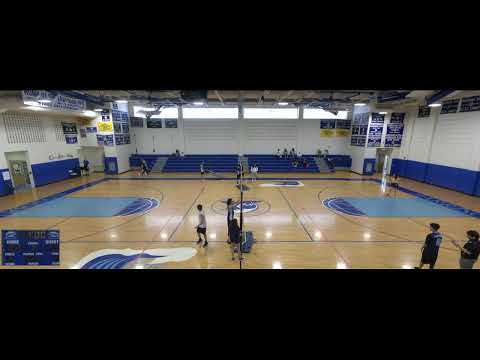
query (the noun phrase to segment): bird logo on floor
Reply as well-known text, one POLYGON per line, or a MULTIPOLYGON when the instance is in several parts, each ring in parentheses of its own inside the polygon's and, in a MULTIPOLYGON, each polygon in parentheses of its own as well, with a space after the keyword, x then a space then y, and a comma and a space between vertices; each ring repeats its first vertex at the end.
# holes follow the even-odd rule
MULTIPOLYGON (((257 210, 258 208, 258 201, 252 200, 248 200, 250 201, 243 201, 243 212, 246 213, 253 212, 257 210)), ((240 213, 241 209, 241 204, 239 203, 234 206, 234 212, 236 213, 240 213)))
POLYGON ((76 269, 116 269, 131 268, 142 269, 148 267, 169 262, 176 262, 185 261, 196 255, 197 250, 193 248, 166 248, 162 249, 135 250, 133 249, 105 249, 93 252, 81 259, 73 268, 76 269))

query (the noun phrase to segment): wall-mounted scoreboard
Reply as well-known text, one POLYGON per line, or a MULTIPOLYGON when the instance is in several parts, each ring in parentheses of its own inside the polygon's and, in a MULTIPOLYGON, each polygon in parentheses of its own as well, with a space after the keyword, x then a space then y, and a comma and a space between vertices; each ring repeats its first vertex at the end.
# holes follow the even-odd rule
POLYGON ((60 265, 60 235, 59 230, 2 230, 2 265, 6 266, 23 265, 60 265))

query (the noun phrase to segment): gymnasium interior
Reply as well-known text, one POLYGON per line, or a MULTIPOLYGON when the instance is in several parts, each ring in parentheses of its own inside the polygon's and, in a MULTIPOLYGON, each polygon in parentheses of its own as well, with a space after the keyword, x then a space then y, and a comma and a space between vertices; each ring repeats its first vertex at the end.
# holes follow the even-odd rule
POLYGON ((137 270, 164 269, 413 269, 418 266, 431 223, 439 224, 442 237, 435 269, 458 269, 467 231, 480 231, 480 90, 136 90, 28 90, 0 91, 0 228, 2 232, 1 269, 124 269, 137 270), (228 198, 233 200, 232 211, 240 226, 240 246, 229 245, 228 198), (199 204, 204 208, 207 245, 198 244, 199 204))

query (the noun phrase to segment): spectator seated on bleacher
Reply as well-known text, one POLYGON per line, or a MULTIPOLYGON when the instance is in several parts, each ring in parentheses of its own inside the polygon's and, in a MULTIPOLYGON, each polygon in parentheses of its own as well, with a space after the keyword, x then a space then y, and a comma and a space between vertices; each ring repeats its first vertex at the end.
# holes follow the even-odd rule
POLYGON ((284 158, 288 158, 288 150, 285 148, 284 147, 283 156, 284 158))
POLYGON ((175 153, 175 157, 179 158, 180 157, 180 153, 178 149, 176 149, 175 153))
POLYGON ((332 160, 327 157, 325 157, 325 160, 329 169, 334 169, 334 164, 332 160))
POLYGON ((184 152, 180 152, 180 157, 182 158, 186 157, 185 156, 184 152))
POLYGON ((322 152, 319 148, 317 151, 317 157, 322 157, 322 152))
POLYGON ((279 157, 279 160, 282 156, 282 154, 280 148, 278 148, 277 151, 276 155, 278 159, 279 157))

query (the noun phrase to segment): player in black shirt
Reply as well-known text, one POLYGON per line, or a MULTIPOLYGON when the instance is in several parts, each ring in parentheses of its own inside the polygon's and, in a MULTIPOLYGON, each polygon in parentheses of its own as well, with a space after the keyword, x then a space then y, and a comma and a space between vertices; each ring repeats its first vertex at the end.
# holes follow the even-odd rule
POLYGON ((477 231, 473 230, 469 230, 467 233, 468 240, 463 247, 463 248, 454 241, 452 242, 455 246, 461 250, 461 256, 459 262, 461 269, 472 269, 480 254, 480 235, 477 231))
POLYGON ((425 264, 429 264, 429 269, 434 269, 435 264, 437 260, 439 250, 442 239, 442 235, 438 232, 440 225, 435 223, 431 223, 430 226, 431 233, 427 235, 425 242, 422 248, 422 257, 419 266, 415 269, 421 269, 425 264))

